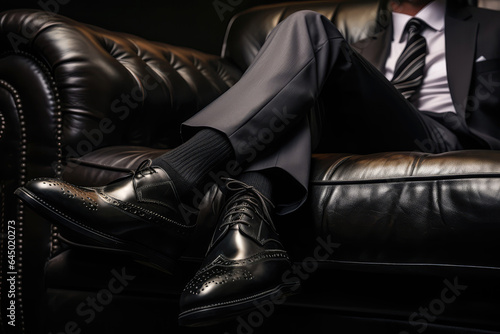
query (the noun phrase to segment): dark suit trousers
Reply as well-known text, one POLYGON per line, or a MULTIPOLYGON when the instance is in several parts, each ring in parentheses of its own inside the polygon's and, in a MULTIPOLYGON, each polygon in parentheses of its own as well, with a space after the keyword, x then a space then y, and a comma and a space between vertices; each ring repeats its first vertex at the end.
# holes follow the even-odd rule
MULTIPOLYGON (((311 152, 311 131, 316 135, 323 133, 320 149, 341 152, 421 151, 438 152, 460 149, 460 143, 454 133, 428 115, 417 110, 400 95, 380 72, 350 48, 337 29, 327 18, 311 11, 303 11, 294 14, 279 24, 270 34, 253 62, 239 81, 220 97, 183 124, 183 135, 188 137, 197 129, 205 127, 213 128, 226 134, 234 148, 237 162, 246 170, 268 170, 279 180, 278 211, 285 214, 303 203, 307 193, 311 152)), ((228 163, 228 172, 234 169, 234 163, 228 163)))

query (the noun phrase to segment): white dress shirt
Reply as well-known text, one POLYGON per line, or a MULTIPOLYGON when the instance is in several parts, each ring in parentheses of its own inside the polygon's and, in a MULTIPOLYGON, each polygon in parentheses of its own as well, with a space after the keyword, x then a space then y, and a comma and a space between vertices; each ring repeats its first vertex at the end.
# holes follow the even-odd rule
MULTIPOLYGON (((445 22, 446 0, 435 0, 423 8, 415 17, 420 19, 426 23, 421 33, 426 40, 427 44, 427 49, 426 60, 424 70, 424 79, 420 90, 411 97, 410 101, 417 109, 439 113, 448 112, 456 112, 451 97, 447 76, 447 72, 445 52, 445 35, 444 30, 445 22)), ((392 12, 394 34, 391 46, 391 50, 385 66, 385 75, 388 80, 391 80, 393 76, 396 62, 406 45, 407 38, 407 34, 404 30, 407 23, 412 17, 408 15, 392 12)))

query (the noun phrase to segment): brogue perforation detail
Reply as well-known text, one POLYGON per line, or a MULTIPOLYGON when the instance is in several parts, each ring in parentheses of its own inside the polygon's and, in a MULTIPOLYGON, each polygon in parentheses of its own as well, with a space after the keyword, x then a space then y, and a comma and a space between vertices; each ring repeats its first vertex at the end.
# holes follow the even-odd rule
POLYGON ((98 203, 87 195, 87 194, 77 187, 63 181, 58 181, 54 179, 43 179, 43 183, 51 187, 59 187, 63 194, 70 199, 79 198, 84 206, 91 211, 98 211, 98 203))
POLYGON ((264 251, 247 258, 239 260, 232 260, 228 259, 221 255, 219 255, 216 259, 206 266, 198 271, 197 275, 198 274, 210 269, 211 267, 220 266, 233 267, 238 266, 242 266, 270 259, 280 259, 289 260, 288 254, 284 251, 278 250, 270 251, 264 251))
POLYGON ((184 289, 184 292, 188 292, 192 294, 198 295, 199 294, 212 285, 222 285, 227 283, 232 282, 243 280, 252 280, 254 277, 248 270, 244 269, 239 269, 233 270, 229 268, 219 267, 211 267, 209 270, 204 272, 199 275, 195 275, 188 283, 184 289))
POLYGON ((78 225, 85 227, 85 228, 90 230, 97 234, 105 237, 111 239, 113 239, 119 241, 114 237, 110 235, 97 230, 89 226, 78 221, 67 215, 63 212, 57 209, 39 197, 34 195, 33 196, 41 203, 42 203, 53 211, 71 221, 78 225))
POLYGON ((231 281, 244 280, 251 280, 255 277, 249 271, 243 268, 239 268, 235 269, 235 267, 242 266, 270 259, 277 259, 289 261, 289 257, 285 251, 278 250, 274 251, 266 251, 258 253, 248 258, 239 260, 230 260, 221 255, 208 265, 198 271, 193 278, 188 283, 184 289, 184 292, 188 292, 192 294, 199 294, 211 285, 220 285, 225 284, 231 281))

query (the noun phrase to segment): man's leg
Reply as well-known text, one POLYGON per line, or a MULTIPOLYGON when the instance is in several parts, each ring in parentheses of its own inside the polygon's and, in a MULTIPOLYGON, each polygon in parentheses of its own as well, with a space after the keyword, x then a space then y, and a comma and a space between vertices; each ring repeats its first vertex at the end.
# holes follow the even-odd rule
POLYGON ((185 123, 182 134, 189 136, 201 128, 211 128, 224 133, 231 143, 235 158, 243 169, 257 170, 278 169, 288 182, 280 182, 278 189, 284 195, 294 193, 298 197, 285 199, 277 195, 278 201, 287 205, 283 212, 289 211, 302 202, 306 193, 309 172, 310 138, 307 114, 318 98, 325 103, 327 112, 322 125, 332 143, 322 146, 345 151, 354 147, 359 151, 431 150, 440 151, 451 149, 441 137, 437 122, 420 113, 397 92, 381 73, 368 63, 350 48, 333 24, 326 18, 314 12, 306 11, 294 14, 278 25, 269 36, 253 63, 238 82, 224 94, 185 123), (437 147, 429 148, 428 143, 434 143, 437 147))
MULTIPOLYGON (((302 122, 306 113, 317 97, 334 63, 343 63, 342 59, 337 62, 338 54, 342 53, 340 45, 345 44, 341 35, 329 21, 325 29, 327 19, 312 12, 305 14, 297 14, 280 24, 270 35, 253 63, 236 85, 184 124, 183 136, 191 138, 183 145, 161 157, 155 159, 154 164, 160 166, 168 172, 183 199, 189 200, 189 189, 199 191, 206 188, 206 183, 213 181, 208 175, 226 171, 225 163, 236 158, 239 167, 231 169, 242 171, 266 155, 270 147, 285 144, 284 136, 295 142, 293 133, 302 122), (196 133, 199 128, 204 128, 204 131, 196 133), (229 153, 227 143, 231 144, 229 153)), ((304 154, 310 154, 309 148, 304 154)))

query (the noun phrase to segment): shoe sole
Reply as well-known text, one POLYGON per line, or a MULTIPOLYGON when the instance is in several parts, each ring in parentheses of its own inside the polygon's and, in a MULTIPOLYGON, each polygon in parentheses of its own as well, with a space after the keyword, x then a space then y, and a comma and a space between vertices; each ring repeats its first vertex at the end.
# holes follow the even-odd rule
POLYGON ((297 293, 300 286, 300 282, 286 284, 281 284, 273 289, 249 297, 196 308, 182 312, 177 319, 180 326, 192 327, 209 326, 232 320, 239 316, 246 314, 254 310, 263 303, 268 303, 272 300, 280 300, 280 305, 283 301, 283 298, 297 293))
POLYGON ((161 254, 155 251, 138 244, 126 241, 120 239, 91 229, 51 207, 40 198, 25 188, 18 188, 13 193, 18 197, 37 213, 51 221, 60 224, 62 228, 70 232, 68 235, 86 242, 82 243, 71 238, 63 238, 67 243, 76 247, 105 251, 130 255, 137 262, 172 275, 176 268, 176 260, 161 254))

